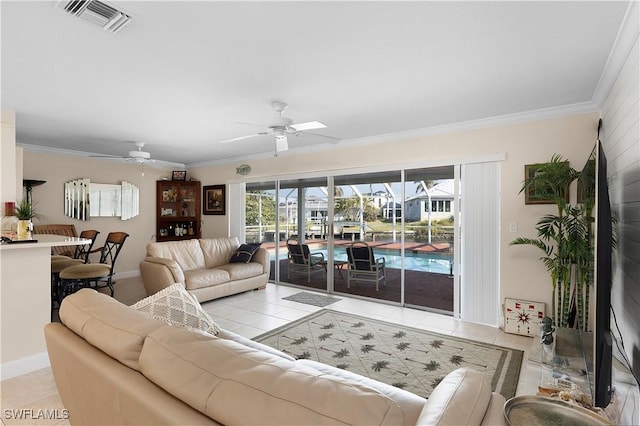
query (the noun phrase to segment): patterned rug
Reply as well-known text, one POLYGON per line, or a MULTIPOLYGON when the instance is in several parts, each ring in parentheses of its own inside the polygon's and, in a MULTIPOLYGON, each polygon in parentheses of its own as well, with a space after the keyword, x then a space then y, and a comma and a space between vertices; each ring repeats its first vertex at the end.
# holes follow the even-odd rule
POLYGON ((522 351, 445 335, 350 314, 324 309, 253 339, 285 352, 297 359, 310 359, 341 368, 390 384, 427 398, 435 386, 450 372, 460 367, 469 367, 485 373, 491 382, 492 390, 501 393, 507 399, 515 395, 523 355, 522 351))
POLYGON ((320 307, 324 307, 341 300, 340 298, 333 297, 321 295, 305 292, 300 292, 287 297, 284 297, 283 300, 288 300, 315 306, 320 307))

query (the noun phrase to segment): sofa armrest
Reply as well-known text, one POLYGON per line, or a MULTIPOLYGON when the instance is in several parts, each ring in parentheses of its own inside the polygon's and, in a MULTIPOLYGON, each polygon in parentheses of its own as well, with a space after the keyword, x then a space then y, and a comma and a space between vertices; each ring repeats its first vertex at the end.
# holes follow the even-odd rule
POLYGON ((494 425, 499 426, 506 426, 507 422, 505 418, 504 407, 506 400, 504 396, 496 392, 492 392, 491 398, 486 412, 481 424, 483 426, 492 426, 494 425))
POLYGON ((429 397, 421 413, 417 425, 481 425, 491 402, 492 394, 489 382, 483 373, 467 368, 460 368, 450 373, 438 384, 429 397))
POLYGON ((156 257, 146 257, 140 264, 140 268, 141 274, 147 295, 151 295, 175 283, 180 283, 185 284, 185 278, 183 270, 175 260, 156 257))
POLYGON ((252 262, 260 263, 263 267, 263 273, 268 275, 270 272, 270 263, 269 252, 264 248, 260 247, 253 256, 252 262))

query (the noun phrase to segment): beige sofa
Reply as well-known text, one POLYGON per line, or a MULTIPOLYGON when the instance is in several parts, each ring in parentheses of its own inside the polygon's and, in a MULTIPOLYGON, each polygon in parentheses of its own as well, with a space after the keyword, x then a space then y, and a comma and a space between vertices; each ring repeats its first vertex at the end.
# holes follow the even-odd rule
POLYGON ((269 253, 263 248, 259 248, 249 263, 228 263, 240 244, 236 236, 227 238, 203 239, 148 243, 147 248, 147 256, 140 264, 141 274, 147 294, 151 295, 177 282, 185 285, 186 289, 201 302, 263 287, 267 284, 270 270, 269 253))
POLYGON ((454 425, 505 424, 503 414, 504 397, 491 392, 488 381, 482 374, 472 370, 460 369, 449 374, 436 388, 428 400, 400 389, 342 370, 308 360, 296 360, 281 352, 223 330, 215 336, 196 329, 173 326, 152 318, 105 295, 89 289, 84 289, 64 299, 60 311, 61 323, 49 323, 45 329, 47 348, 55 381, 65 408, 69 410, 71 424, 84 425, 92 424, 189 425, 211 424, 290 425, 350 424, 355 425, 449 424, 454 425))

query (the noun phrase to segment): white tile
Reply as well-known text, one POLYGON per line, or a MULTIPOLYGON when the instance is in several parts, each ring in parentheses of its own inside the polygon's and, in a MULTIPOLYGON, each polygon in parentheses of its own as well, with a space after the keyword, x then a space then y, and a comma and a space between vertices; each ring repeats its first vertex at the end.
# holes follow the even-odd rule
POLYGON ((477 324, 464 322, 460 322, 452 335, 455 336, 488 343, 493 343, 501 332, 498 328, 477 324))
POLYGON ((449 316, 440 315, 436 314, 429 314, 424 320, 419 323, 419 327, 436 332, 446 334, 452 334, 457 328, 461 321, 449 316))
POLYGON ((280 310, 272 316, 290 321, 294 321, 306 316, 309 315, 309 312, 304 310, 291 308, 282 308, 281 306, 280 310))
POLYGON ((410 326, 415 325, 419 325, 428 318, 430 314, 424 311, 406 308, 391 313, 388 317, 389 321, 397 322, 401 322, 405 324, 410 326))
POLYGON ((507 333, 501 332, 496 336, 494 343, 501 346, 522 350, 528 350, 531 346, 533 341, 539 339, 536 337, 529 337, 507 333))

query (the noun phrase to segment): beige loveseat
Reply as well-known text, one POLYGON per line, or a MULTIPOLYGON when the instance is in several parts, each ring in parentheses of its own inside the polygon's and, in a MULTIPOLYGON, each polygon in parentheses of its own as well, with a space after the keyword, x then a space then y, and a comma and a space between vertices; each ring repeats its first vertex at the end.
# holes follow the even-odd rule
POLYGON ((461 368, 447 375, 427 400, 403 390, 336 368, 308 360, 296 360, 283 353, 224 330, 219 331, 216 336, 195 329, 168 325, 94 290, 84 289, 64 299, 60 311, 61 323, 49 323, 45 329, 47 348, 55 381, 65 408, 69 410, 71 425, 102 424, 181 425, 222 424, 265 425, 307 425, 340 424, 365 425, 441 424, 462 425, 485 424, 504 425, 503 411, 504 397, 491 392, 489 382, 480 372, 461 368))
POLYGON ((232 256, 241 245, 236 237, 225 238, 203 239, 148 243, 147 248, 147 256, 140 264, 141 274, 147 294, 151 295, 177 282, 185 285, 186 289, 201 302, 263 287, 267 284, 270 270, 269 253, 263 248, 259 248, 249 263, 229 263, 232 256))

